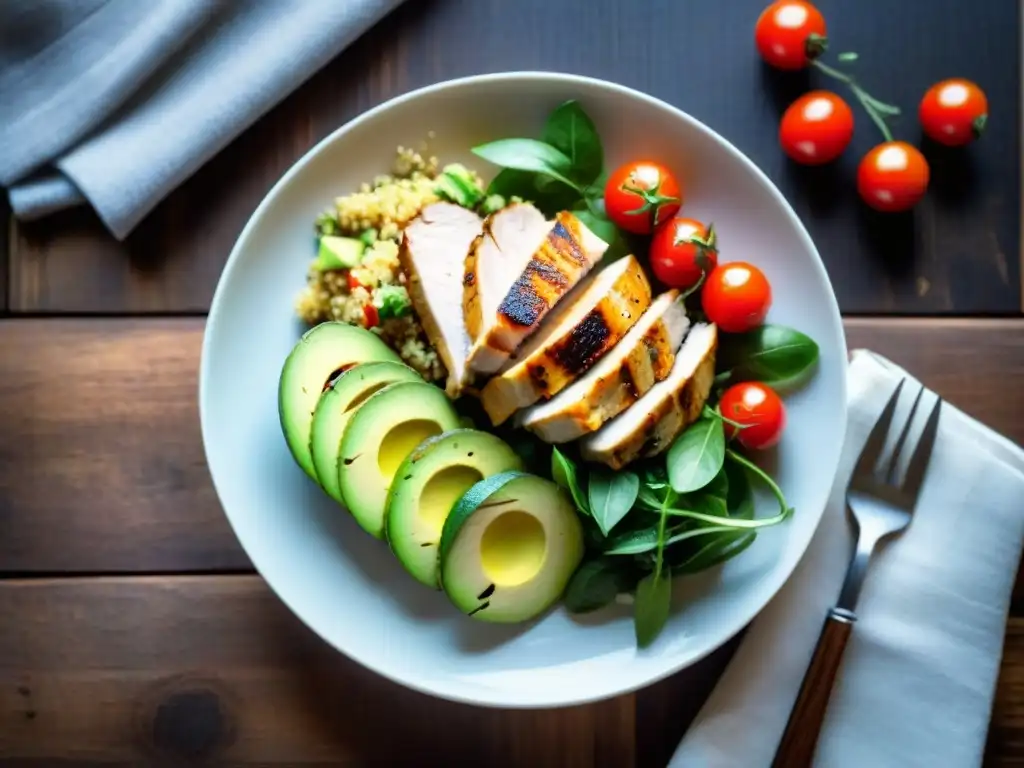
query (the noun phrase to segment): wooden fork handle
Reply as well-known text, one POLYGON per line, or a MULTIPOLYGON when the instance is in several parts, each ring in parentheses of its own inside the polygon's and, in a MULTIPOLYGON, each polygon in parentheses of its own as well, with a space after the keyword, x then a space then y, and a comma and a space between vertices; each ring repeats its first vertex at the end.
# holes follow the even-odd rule
POLYGON ((841 663, 846 645, 856 619, 854 613, 833 607, 829 612, 823 627, 813 656, 804 678, 785 730, 776 753, 772 768, 805 768, 811 766, 824 717, 836 675, 841 663))

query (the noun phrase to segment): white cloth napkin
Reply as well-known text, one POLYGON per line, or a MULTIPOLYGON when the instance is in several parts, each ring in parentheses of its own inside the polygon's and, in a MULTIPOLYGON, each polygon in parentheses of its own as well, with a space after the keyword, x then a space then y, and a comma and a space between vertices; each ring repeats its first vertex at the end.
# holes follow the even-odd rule
MULTIPOLYGON (((830 768, 969 768, 981 765, 1000 662, 1007 615, 1024 537, 1024 451, 945 401, 933 454, 915 517, 903 534, 877 549, 857 606, 858 619, 848 644, 819 739, 815 765, 830 768)), ((750 626, 729 666, 673 756, 671 768, 769 768, 829 607, 835 604, 854 543, 842 500, 859 451, 900 374, 907 373, 873 352, 854 352, 848 372, 850 402, 848 436, 831 500, 806 555, 786 585, 750 626)), ((907 413, 916 380, 909 377, 895 418, 907 413)), ((918 410, 923 419, 934 399, 929 391, 918 410)))
POLYGON ((397 5, 401 0, 47 0, 5 0, 0 3, 0 185, 6 186, 15 216, 27 220, 88 201, 117 239, 123 239, 154 206, 230 141, 397 5))

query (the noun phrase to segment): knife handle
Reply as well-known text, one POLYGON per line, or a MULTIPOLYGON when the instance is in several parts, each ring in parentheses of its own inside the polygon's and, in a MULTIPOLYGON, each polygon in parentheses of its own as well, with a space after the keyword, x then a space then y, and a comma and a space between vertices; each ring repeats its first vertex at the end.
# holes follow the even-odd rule
POLYGON ((809 768, 812 764, 820 731, 837 672, 841 664, 846 645, 856 619, 855 613, 839 608, 831 608, 822 629, 811 661, 806 673, 772 764, 772 768, 809 768))

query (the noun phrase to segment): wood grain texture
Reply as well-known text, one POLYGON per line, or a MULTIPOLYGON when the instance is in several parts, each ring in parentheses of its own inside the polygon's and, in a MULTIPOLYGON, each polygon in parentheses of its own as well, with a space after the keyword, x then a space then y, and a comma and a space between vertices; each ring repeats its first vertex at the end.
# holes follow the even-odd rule
POLYGON ((632 696, 558 711, 507 711, 471 707, 429 698, 386 681, 333 651, 298 622, 256 576, 6 581, 0 587, 0 765, 22 760, 158 765, 421 766, 485 765, 548 768, 630 768, 633 763, 634 716, 632 696))
POLYGON ((248 560, 238 547, 216 500, 202 451, 196 395, 198 362, 203 324, 199 320, 88 321, 0 320, 0 541, 0 571, 153 571, 248 568, 248 560))
POLYGON ((932 192, 913 214, 886 217, 869 213, 858 201, 854 181, 858 158, 879 139, 877 131, 857 105, 855 140, 840 162, 827 168, 807 169, 788 162, 777 145, 777 122, 783 108, 808 87, 840 87, 817 72, 786 76, 762 66, 753 46, 753 25, 766 0, 689 0, 642 0, 637 7, 612 0, 519 0, 513 8, 500 0, 420 0, 406 3, 298 89, 168 197, 124 243, 114 242, 91 213, 76 211, 17 229, 10 268, 12 309, 21 312, 201 312, 208 307, 220 270, 239 231, 269 187, 307 149, 347 120, 393 96, 451 77, 515 69, 555 70, 601 77, 646 91, 698 117, 746 153, 777 184, 806 225, 830 271, 842 309, 848 313, 1020 313, 1022 306, 1020 251, 1020 8, 1016 0, 933 0, 924 15, 914 2, 819 0, 828 21, 832 53, 853 49, 861 54, 855 73, 878 98, 900 105, 905 112, 894 127, 897 137, 918 143, 917 103, 929 84, 954 74, 975 79, 987 92, 992 112, 985 138, 963 151, 946 151, 924 145, 932 166, 932 192), (983 40, 984 45, 964 45, 963 40, 983 40))
MULTIPOLYGON (((100 572, 105 573, 201 571, 248 568, 248 562, 223 516, 205 466, 196 401, 203 319, 41 319, 0 320, 0 529, 0 573, 100 572)), ((1019 400, 1005 395, 1007 387, 1024 380, 1024 320, 857 320, 846 321, 849 347, 867 347, 896 360, 955 405, 1024 444, 1024 411, 1019 400)))
POLYGON ((998 685, 989 730, 985 761, 987 767, 995 766, 1004 767, 1024 765, 1024 619, 1014 618, 1009 621, 1004 641, 1003 653, 998 685))

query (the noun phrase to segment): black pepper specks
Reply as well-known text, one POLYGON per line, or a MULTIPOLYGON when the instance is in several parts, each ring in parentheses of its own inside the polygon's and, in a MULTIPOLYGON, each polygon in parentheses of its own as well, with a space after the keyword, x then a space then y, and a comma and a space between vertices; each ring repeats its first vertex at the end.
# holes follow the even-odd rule
POLYGON ((478 595, 478 600, 484 600, 490 597, 494 593, 495 589, 495 584, 492 583, 486 588, 478 595))

